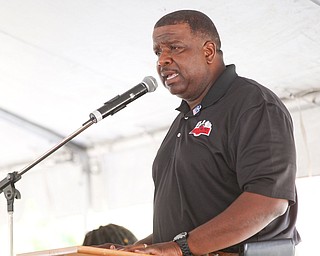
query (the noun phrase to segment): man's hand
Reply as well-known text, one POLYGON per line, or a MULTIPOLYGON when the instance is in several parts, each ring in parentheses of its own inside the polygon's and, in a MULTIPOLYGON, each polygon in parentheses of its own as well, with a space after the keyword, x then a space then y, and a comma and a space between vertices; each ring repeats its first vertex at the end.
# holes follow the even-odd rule
POLYGON ((180 247, 174 242, 166 242, 164 243, 159 243, 150 245, 144 244, 140 244, 130 245, 125 247, 119 250, 147 254, 155 255, 170 256, 182 256, 182 253, 180 247))
POLYGON ((106 244, 96 245, 91 245, 94 247, 109 249, 115 250, 119 250, 124 248, 124 246, 122 245, 110 243, 104 243, 106 244))

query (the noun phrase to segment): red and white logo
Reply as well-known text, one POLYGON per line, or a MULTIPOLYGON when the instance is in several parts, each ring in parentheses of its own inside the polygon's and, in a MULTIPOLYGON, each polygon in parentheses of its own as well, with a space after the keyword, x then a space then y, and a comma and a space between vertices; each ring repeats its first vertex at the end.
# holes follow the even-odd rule
POLYGON ((212 129, 212 123, 209 121, 203 120, 198 122, 195 127, 189 134, 194 134, 192 135, 197 136, 204 135, 209 136, 212 129))

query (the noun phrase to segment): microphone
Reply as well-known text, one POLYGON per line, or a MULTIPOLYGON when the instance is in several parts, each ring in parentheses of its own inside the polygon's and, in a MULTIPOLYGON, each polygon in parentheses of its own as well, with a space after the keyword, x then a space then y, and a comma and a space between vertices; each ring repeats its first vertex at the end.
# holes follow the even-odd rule
POLYGON ((120 110, 126 107, 126 105, 140 97, 148 92, 152 92, 156 90, 157 86, 157 82, 155 78, 151 76, 148 76, 143 79, 143 81, 126 92, 121 95, 118 95, 107 102, 101 107, 91 113, 90 114, 90 119, 94 121, 96 123, 100 121, 106 117, 114 114, 120 110))

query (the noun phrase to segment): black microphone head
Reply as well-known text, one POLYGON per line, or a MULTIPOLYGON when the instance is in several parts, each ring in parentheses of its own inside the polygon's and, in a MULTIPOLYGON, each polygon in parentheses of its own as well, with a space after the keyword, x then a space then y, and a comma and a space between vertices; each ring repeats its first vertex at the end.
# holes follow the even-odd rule
POLYGON ((155 91, 158 85, 157 86, 157 82, 155 78, 151 76, 148 76, 144 78, 142 82, 146 87, 148 91, 148 92, 152 92, 155 91))

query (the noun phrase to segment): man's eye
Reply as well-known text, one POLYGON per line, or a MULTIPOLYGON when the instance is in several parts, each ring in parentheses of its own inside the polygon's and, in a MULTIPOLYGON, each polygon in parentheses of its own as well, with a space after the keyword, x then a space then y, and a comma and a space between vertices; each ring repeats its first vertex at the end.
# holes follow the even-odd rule
POLYGON ((155 55, 158 56, 161 54, 161 51, 154 51, 155 55))
POLYGON ((170 48, 172 52, 176 53, 180 53, 181 52, 184 50, 184 47, 175 45, 172 45, 170 48))

